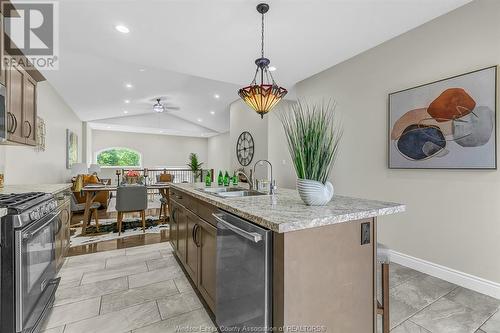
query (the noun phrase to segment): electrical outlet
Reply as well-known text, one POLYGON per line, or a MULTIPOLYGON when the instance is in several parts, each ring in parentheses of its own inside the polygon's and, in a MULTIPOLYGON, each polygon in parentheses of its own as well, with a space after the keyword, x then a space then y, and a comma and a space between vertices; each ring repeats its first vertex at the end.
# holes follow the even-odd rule
POLYGON ((370 223, 368 222, 366 222, 361 224, 361 245, 370 244, 370 223))

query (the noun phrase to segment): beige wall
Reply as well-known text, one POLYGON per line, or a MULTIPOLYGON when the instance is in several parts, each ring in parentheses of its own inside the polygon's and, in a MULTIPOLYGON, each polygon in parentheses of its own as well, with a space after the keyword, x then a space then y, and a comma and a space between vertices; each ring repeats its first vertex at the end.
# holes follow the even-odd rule
MULTIPOLYGON (((201 162, 207 163, 207 138, 200 138, 150 134, 136 133, 112 131, 92 130, 92 163, 95 163, 97 152, 105 148, 116 147, 124 147, 133 149, 140 152, 142 156, 142 166, 151 168, 156 167, 183 167, 187 168, 188 158, 191 152, 197 153, 201 162)), ((103 169, 101 177, 114 179, 114 169, 103 169)))
POLYGON ((214 179, 216 179, 219 171, 225 172, 226 171, 234 171, 231 167, 231 149, 230 136, 229 131, 212 137, 208 139, 208 155, 207 168, 211 168, 214 169, 214 179))
POLYGON ((47 132, 46 137, 46 150, 42 152, 37 152, 33 147, 19 146, 4 146, 0 147, 0 165, 5 165, 6 184, 12 184, 58 183, 64 182, 68 182, 70 178, 70 170, 66 169, 66 129, 70 129, 78 135, 79 155, 79 160, 81 160, 82 134, 82 123, 78 117, 49 83, 45 81, 38 84, 37 91, 38 104, 37 105, 38 115, 45 120, 47 132))
POLYGON ((463 7, 297 84, 298 96, 332 97, 336 99, 345 122, 345 134, 341 152, 332 177, 337 192, 348 195, 401 202, 408 205, 408 213, 380 218, 379 229, 380 240, 396 251, 496 282, 500 282, 500 171, 420 170, 389 170, 387 166, 387 142, 388 138, 387 111, 388 93, 500 63, 500 1, 490 0, 479 0, 463 7))

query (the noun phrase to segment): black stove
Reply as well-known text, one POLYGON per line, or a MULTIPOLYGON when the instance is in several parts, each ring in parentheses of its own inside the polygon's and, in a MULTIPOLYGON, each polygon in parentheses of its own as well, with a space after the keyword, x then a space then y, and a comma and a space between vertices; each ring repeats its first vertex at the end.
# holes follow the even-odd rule
POLYGON ((34 333, 40 331, 41 323, 52 303, 59 281, 56 277, 55 248, 55 236, 61 224, 56 201, 51 194, 36 192, 17 194, 0 194, 0 208, 7 208, 7 215, 1 218, 0 229, 1 284, 0 289, 1 300, 0 315, 0 332, 34 333))

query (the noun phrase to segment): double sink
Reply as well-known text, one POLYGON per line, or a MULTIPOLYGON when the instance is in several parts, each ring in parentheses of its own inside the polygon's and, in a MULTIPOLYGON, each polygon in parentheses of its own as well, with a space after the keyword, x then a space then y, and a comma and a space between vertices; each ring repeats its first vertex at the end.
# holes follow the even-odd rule
POLYGON ((236 197, 257 196, 261 195, 265 195, 267 194, 254 190, 250 190, 238 187, 220 187, 214 188, 211 187, 207 188, 200 188, 197 190, 207 193, 220 197, 225 198, 236 197))

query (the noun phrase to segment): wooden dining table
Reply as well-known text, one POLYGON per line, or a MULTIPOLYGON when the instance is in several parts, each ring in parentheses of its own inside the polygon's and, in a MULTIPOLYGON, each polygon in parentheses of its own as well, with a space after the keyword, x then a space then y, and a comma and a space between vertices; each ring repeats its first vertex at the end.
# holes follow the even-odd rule
MULTIPOLYGON (((95 185, 87 185, 81 189, 84 194, 85 192, 86 199, 85 204, 84 217, 83 219, 81 235, 86 235, 86 230, 90 222, 91 212, 91 207, 97 195, 101 192, 114 192, 118 189, 116 185, 95 185)), ((161 196, 167 200, 168 207, 170 207, 169 188, 170 187, 169 183, 156 183, 154 184, 147 185, 147 190, 158 190, 161 196)))

